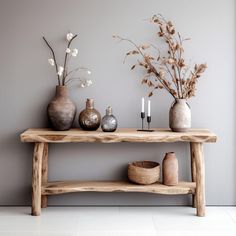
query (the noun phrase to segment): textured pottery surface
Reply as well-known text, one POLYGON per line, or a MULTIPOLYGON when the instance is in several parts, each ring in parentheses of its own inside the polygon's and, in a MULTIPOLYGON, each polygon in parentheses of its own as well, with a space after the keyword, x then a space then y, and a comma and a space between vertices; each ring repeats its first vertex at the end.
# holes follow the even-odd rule
POLYGON ((113 132, 117 129, 117 125, 118 123, 116 118, 112 113, 112 107, 108 107, 106 110, 106 114, 102 119, 101 123, 101 127, 104 132, 113 132))
POLYGON ((80 127, 84 130, 90 131, 95 130, 96 130, 99 128, 101 121, 101 116, 99 112, 95 109, 94 108, 94 100, 92 99, 87 99, 86 104, 86 109, 85 109, 80 113, 79 117, 79 121, 80 127))
POLYGON ((162 165, 163 179, 163 183, 164 185, 173 186, 178 184, 178 161, 174 152, 168 152, 170 153, 166 153, 165 157, 164 157, 162 165))
POLYGON ((56 89, 56 94, 54 98, 49 104, 47 110, 48 117, 53 129, 60 131, 66 130, 70 129, 73 123, 75 116, 76 112, 76 108, 74 103, 70 100, 69 95, 68 88, 65 86, 57 86, 56 89))
POLYGON ((160 164, 156 162, 148 161, 136 161, 138 162, 129 163, 128 168, 128 177, 130 181, 139 184, 143 184, 145 185, 152 184, 158 181, 160 177, 160 164))
POLYGON ((169 125, 172 131, 177 132, 184 132, 188 131, 191 127, 191 112, 190 107, 187 102, 186 99, 175 99, 175 101, 172 105, 169 112, 169 125))

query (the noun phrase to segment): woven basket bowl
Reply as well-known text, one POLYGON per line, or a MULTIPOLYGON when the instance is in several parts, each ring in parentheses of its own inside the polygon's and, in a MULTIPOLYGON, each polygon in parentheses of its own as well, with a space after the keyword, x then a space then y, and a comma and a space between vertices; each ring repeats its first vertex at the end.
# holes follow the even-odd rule
POLYGON ((130 181, 139 184, 146 185, 154 183, 158 181, 160 177, 160 164, 156 162, 148 161, 136 161, 138 162, 129 163, 128 166, 128 177, 130 181))

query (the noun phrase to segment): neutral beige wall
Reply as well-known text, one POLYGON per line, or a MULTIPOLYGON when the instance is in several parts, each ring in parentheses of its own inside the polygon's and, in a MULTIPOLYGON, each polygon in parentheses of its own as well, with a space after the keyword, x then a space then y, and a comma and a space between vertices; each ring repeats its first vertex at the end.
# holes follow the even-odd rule
MULTIPOLYGON (((156 13, 161 13, 174 21, 179 31, 193 39, 186 45, 186 56, 194 62, 208 62, 209 69, 199 81, 197 96, 190 101, 193 127, 207 127, 219 135, 218 143, 205 145, 206 169, 206 186, 207 204, 231 205, 236 203, 235 180, 235 69, 235 4, 233 0, 135 0, 48 0, 14 0, 0 0, 0 167, 0 204, 30 204, 30 194, 32 145, 20 143, 19 134, 28 127, 46 127, 46 107, 53 95, 56 83, 55 71, 47 64, 47 59, 50 55, 42 39, 43 34, 53 43, 59 56, 64 49, 62 37, 69 30, 80 33, 76 44, 80 50, 77 64, 90 67, 92 71, 93 86, 87 89, 71 88, 71 94, 78 107, 78 112, 83 109, 86 97, 93 97, 97 109, 103 114, 108 105, 112 105, 120 127, 139 127, 140 98, 148 93, 139 83, 141 72, 129 72, 134 59, 128 60, 126 65, 122 64, 124 53, 131 47, 125 43, 119 44, 112 39, 112 34, 119 34, 132 39, 139 43, 153 40, 155 33, 154 27, 144 20, 156 13)), ((125 178, 125 168, 128 161, 147 159, 161 161, 166 151, 176 151, 180 164, 180 178, 189 180, 189 150, 185 144, 164 145, 146 144, 72 144, 70 145, 51 145, 50 150, 50 179, 118 179, 125 178)), ((145 194, 126 194, 116 193, 110 194, 81 193, 50 197, 49 204, 108 204, 112 205, 141 204, 188 204, 190 200, 187 196, 170 197, 145 194)), ((163 91, 152 96, 152 107, 153 127, 168 127, 168 110, 173 99, 163 91)))

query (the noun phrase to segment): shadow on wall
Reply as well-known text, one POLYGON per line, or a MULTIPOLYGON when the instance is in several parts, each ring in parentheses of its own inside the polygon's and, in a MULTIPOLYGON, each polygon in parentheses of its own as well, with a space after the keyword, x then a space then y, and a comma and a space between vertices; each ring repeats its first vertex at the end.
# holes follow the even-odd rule
POLYGON ((1 140, 0 145, 1 154, 0 165, 0 172, 2 176, 0 180, 0 186, 4 186, 4 191, 0 191, 0 205, 4 205, 8 204, 17 205, 30 204, 31 188, 31 174, 32 162, 33 144, 22 145, 20 141, 20 134, 22 133, 22 129, 16 132, 13 130, 4 135, 4 139, 1 140), (23 150, 21 151, 16 154, 16 150, 23 150), (21 198, 26 200, 24 201, 18 200, 21 198))

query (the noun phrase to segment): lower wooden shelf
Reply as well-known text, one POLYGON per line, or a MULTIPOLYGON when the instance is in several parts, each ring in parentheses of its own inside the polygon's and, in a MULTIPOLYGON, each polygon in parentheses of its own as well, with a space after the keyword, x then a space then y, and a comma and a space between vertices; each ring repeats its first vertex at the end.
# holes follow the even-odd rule
POLYGON ((42 183, 42 195, 50 195, 67 193, 78 192, 140 192, 160 194, 174 195, 179 194, 195 194, 196 184, 195 182, 181 182, 176 186, 167 186, 160 183, 156 183, 151 185, 142 185, 134 184, 129 182, 121 181, 64 181, 58 181, 54 182, 42 183))

